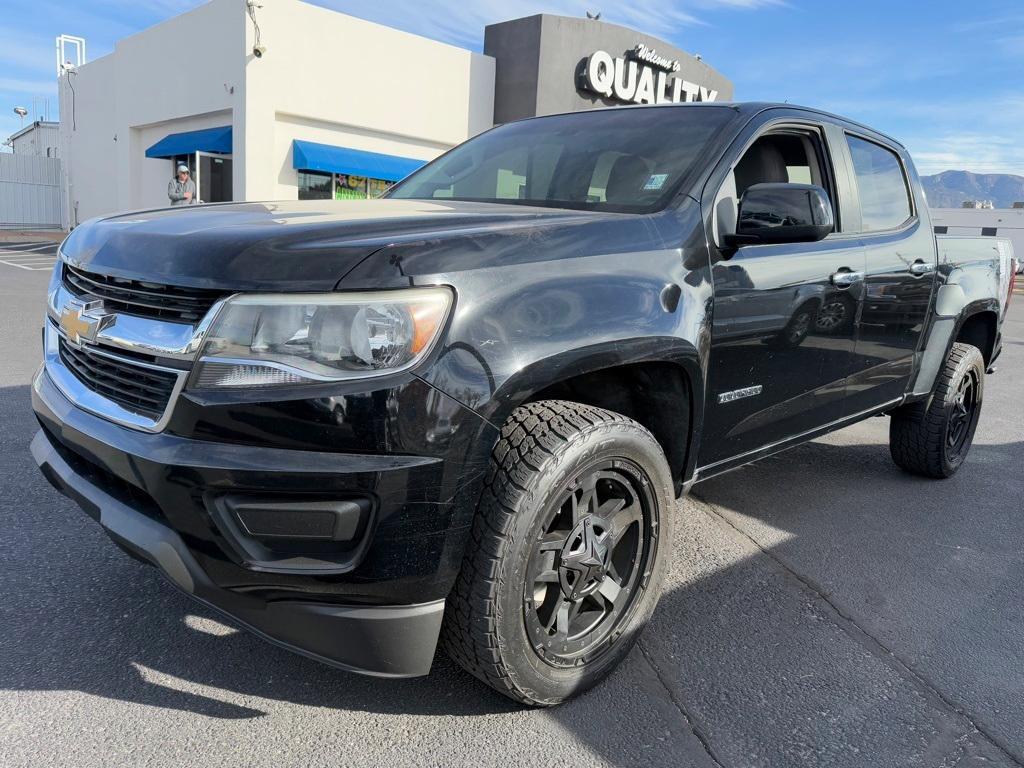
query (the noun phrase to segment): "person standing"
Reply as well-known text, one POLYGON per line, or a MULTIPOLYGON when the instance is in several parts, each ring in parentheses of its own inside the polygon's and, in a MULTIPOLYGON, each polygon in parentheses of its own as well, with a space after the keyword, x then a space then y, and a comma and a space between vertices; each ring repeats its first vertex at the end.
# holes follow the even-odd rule
POLYGON ((169 181, 167 193, 171 206, 191 205, 196 203, 196 186, 194 181, 190 177, 190 172, 188 166, 184 164, 180 164, 177 168, 176 176, 169 181))

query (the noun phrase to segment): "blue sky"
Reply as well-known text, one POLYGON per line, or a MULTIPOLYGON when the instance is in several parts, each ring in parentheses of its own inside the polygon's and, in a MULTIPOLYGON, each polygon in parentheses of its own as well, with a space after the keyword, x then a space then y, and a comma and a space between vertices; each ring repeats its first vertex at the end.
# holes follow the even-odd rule
MULTIPOLYGON (((821 107, 858 119, 899 138, 911 149, 923 173, 954 169, 1024 174, 1024 1, 1015 0, 720 0, 432 0, 319 0, 317 4, 459 45, 480 49, 485 24, 542 11, 582 16, 586 10, 601 10, 603 18, 657 35, 703 58, 734 81, 738 100, 784 100, 821 107)), ((8 0, 0 17, 0 136, 7 136, 21 125, 12 110, 15 105, 42 108, 42 98, 49 97, 52 117, 56 111, 53 37, 60 33, 85 36, 90 60, 109 52, 116 40, 199 4, 185 0, 91 0, 87 3, 49 0, 8 0)))

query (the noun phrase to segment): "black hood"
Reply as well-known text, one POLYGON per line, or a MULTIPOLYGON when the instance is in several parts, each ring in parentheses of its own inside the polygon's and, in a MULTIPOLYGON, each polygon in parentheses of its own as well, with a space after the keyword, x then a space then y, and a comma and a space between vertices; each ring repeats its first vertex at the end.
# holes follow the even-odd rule
POLYGON ((365 201, 300 201, 265 203, 243 203, 140 211, 89 221, 74 230, 61 247, 66 261, 87 271, 193 287, 238 290, 316 291, 333 289, 342 277, 368 256, 385 247, 477 237, 488 239, 537 231, 600 220, 621 215, 485 203, 380 199, 365 201))

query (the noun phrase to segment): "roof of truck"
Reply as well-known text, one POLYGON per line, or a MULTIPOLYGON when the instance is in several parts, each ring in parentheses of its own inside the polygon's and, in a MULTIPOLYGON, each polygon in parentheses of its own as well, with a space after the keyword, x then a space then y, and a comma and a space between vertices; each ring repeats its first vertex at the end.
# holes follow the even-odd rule
MULTIPOLYGON (((751 117, 770 109, 786 109, 804 111, 847 123, 858 127, 904 149, 903 143, 889 135, 872 127, 847 117, 816 108, 784 102, 719 102, 676 102, 657 104, 637 104, 602 106, 589 111, 615 110, 619 109, 680 108, 732 108, 740 114, 751 117)), ((552 115, 522 118, 528 120, 552 115)), ((555 113, 558 114, 578 114, 576 112, 555 113)))

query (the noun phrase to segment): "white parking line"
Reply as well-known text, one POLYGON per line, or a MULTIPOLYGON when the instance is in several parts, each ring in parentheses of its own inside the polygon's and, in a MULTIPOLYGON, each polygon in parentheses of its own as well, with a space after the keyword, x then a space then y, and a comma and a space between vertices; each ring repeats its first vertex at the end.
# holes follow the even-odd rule
POLYGON ((57 244, 51 243, 46 243, 38 244, 27 243, 23 244, 11 244, 0 250, 7 253, 20 253, 41 250, 48 248, 53 248, 57 244))
POLYGON ((0 250, 0 256, 15 261, 24 261, 37 260, 47 258, 53 259, 56 258, 56 254, 38 253, 33 253, 21 254, 0 250))
POLYGON ((50 270, 56 260, 56 254, 38 252, 45 248, 53 248, 53 243, 43 244, 25 244, 26 248, 19 250, 13 250, 11 246, 7 247, 0 247, 0 264, 30 271, 43 271, 50 270))
POLYGON ((0 264, 17 268, 30 271, 45 271, 49 269, 49 267, 43 266, 38 267, 28 266, 0 260, 0 264))
POLYGON ((52 260, 45 264, 38 266, 27 265, 4 260, 0 260, 0 264, 18 268, 30 271, 47 271, 51 269, 54 261, 52 260))
MULTIPOLYGON (((0 246, 0 255, 4 255, 29 258, 48 255, 50 254, 38 252, 42 249, 12 250, 6 247, 0 246)), ((53 249, 50 253, 55 254, 57 249, 53 249)))

